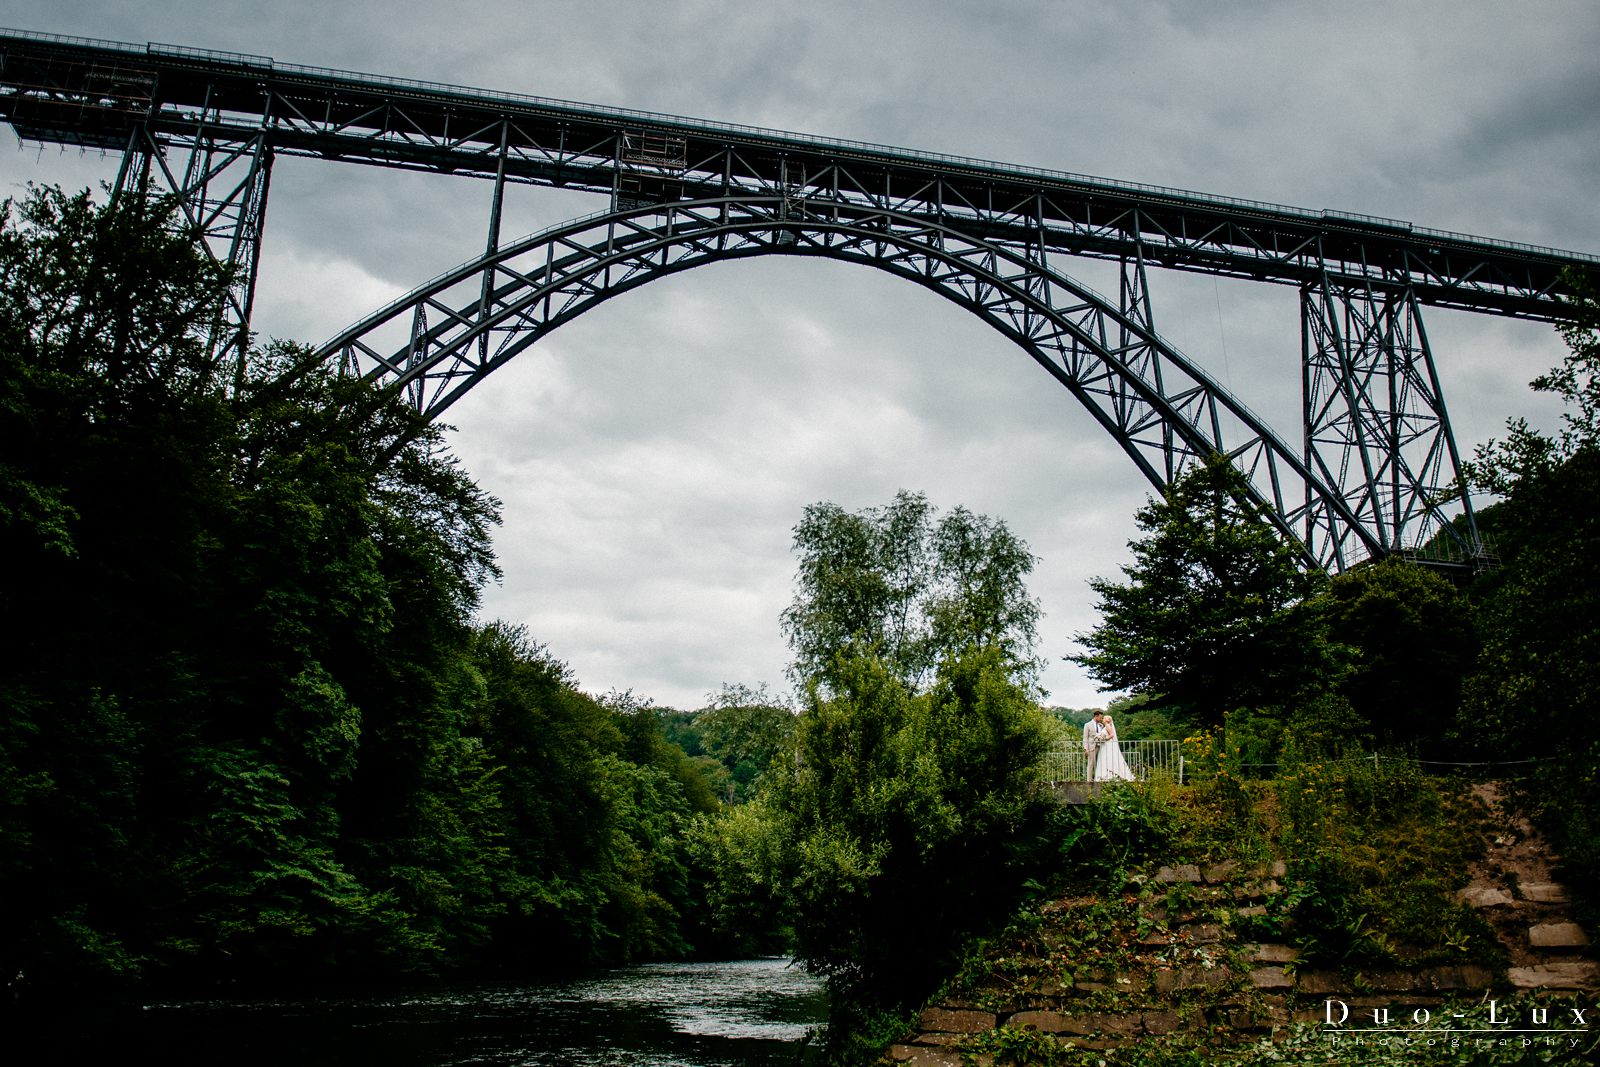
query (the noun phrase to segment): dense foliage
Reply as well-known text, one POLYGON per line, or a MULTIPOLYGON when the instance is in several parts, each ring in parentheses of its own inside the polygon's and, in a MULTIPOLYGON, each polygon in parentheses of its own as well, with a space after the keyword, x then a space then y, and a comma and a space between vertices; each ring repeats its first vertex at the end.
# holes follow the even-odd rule
POLYGON ((1460 748, 1444 744, 1454 728, 1465 678, 1472 670, 1480 647, 1471 602, 1451 580, 1430 569, 1399 557, 1391 557, 1335 575, 1314 603, 1328 627, 1330 638, 1347 649, 1346 671, 1337 680, 1337 691, 1347 700, 1351 715, 1346 732, 1388 746, 1428 739, 1436 760, 1459 754, 1460 748))
MULTIPOLYGON (((1569 350, 1563 364, 1534 380, 1533 388, 1558 394, 1566 404, 1562 428, 1554 435, 1541 434, 1520 421, 1510 423, 1507 438, 1479 450, 1468 472, 1477 484, 1504 497, 1484 518, 1494 530, 1504 567, 1473 586, 1484 644, 1476 669, 1465 685, 1461 727, 1488 759, 1530 761, 1529 799, 1536 804, 1571 869, 1573 883, 1593 887, 1600 879, 1600 696, 1600 588, 1593 563, 1600 551, 1600 291, 1592 274, 1569 277, 1576 290, 1572 321, 1562 328, 1569 350)), ((1590 895, 1588 919, 1600 918, 1600 901, 1590 895)))
POLYGON ((472 624, 480 585, 495 572, 488 538, 498 507, 444 453, 439 434, 403 407, 281 345, 223 366, 204 342, 230 281, 162 211, 134 203, 114 209, 44 190, 5 210, 0 240, 0 539, 9 566, 0 601, 14 636, 0 650, 0 969, 30 985, 99 979, 272 979, 315 968, 321 974, 422 973, 489 964, 528 969, 690 950, 689 859, 683 830, 711 793, 656 721, 583 697, 562 665, 516 630, 472 624))
POLYGON ((740 684, 726 684, 702 709, 694 712, 666 711, 662 713, 665 736, 690 756, 700 758, 703 775, 717 786, 723 801, 732 804, 743 803, 754 796, 770 763, 787 749, 795 727, 795 714, 786 702, 768 693, 764 686, 752 687, 740 684))
POLYGON ((1470 746, 1454 738, 1465 682, 1476 669, 1481 642, 1472 600, 1450 578, 1398 556, 1363 563, 1331 578, 1310 570, 1248 500, 1241 474, 1217 459, 1180 478, 1136 516, 1143 535, 1130 544, 1135 560, 1124 568, 1124 582, 1096 578, 1090 585, 1100 596, 1101 624, 1078 639, 1086 651, 1067 657, 1085 666, 1105 687, 1130 690, 1128 737, 1183 734, 1229 723, 1235 740, 1264 762, 1275 760, 1286 725, 1297 716, 1335 717, 1344 736, 1387 747, 1429 740, 1435 758, 1457 757, 1470 746))

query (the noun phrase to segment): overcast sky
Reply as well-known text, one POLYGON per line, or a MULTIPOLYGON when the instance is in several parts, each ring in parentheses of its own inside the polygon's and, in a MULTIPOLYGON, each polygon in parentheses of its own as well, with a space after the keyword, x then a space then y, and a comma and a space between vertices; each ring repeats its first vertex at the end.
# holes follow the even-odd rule
MULTIPOLYGON (((281 62, 459 84, 957 154, 1312 208, 1335 208, 1501 239, 1600 254, 1600 6, 1594 0, 1144 3, 1137 0, 816 0, 802 5, 720 0, 480 0, 472 5, 284 0, 0 0, 0 26, 140 43, 149 41, 268 55, 281 62)), ((700 268, 604 304, 520 356, 448 411, 455 453, 505 508, 496 548, 506 577, 485 596, 484 615, 524 624, 594 693, 626 688, 661 705, 696 708, 725 682, 786 688, 778 615, 792 597, 791 531, 807 504, 826 499, 852 509, 887 503, 901 487, 1006 520, 1040 558, 1034 575, 1052 704, 1103 704, 1092 680, 1061 658, 1096 620, 1088 578, 1117 575, 1149 487, 1109 436, 1019 349, 938 296, 855 265, 773 258, 700 268)), ((487 183, 285 158, 275 166, 254 325, 262 335, 319 343, 382 303, 482 250, 490 193, 487 183)), ((1296 290, 1164 273, 1151 277, 1156 327, 1298 444, 1300 340, 1296 290)), ((1425 316, 1458 440, 1466 453, 1517 415, 1550 426, 1554 409, 1525 386, 1564 352, 1550 326, 1434 311, 1425 316)), ((110 180, 115 158, 16 142, 0 140, 0 195, 17 195, 28 181, 78 187, 110 180)), ((517 187, 509 190, 505 239, 605 207, 593 196, 517 187)), ((1066 267, 1103 291, 1116 291, 1102 264, 1066 267)))

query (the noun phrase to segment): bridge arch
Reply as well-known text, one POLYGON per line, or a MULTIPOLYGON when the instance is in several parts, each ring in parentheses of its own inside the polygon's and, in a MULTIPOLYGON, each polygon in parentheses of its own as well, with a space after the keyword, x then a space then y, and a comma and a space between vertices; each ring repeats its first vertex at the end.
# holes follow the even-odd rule
POLYGON ((1256 415, 1146 325, 1141 265, 1127 263, 1121 307, 1048 264, 1039 249, 998 242, 906 212, 781 196, 740 196, 629 207, 562 223, 454 268, 357 322, 319 350, 347 370, 396 389, 426 418, 434 418, 499 367, 566 322, 621 293, 704 264, 765 255, 815 256, 868 265, 927 288, 964 308, 1016 343, 1084 405, 1158 489, 1204 457, 1221 453, 1242 471, 1264 512, 1315 564, 1335 571, 1382 551, 1381 541, 1362 526, 1327 476, 1297 455, 1256 415))

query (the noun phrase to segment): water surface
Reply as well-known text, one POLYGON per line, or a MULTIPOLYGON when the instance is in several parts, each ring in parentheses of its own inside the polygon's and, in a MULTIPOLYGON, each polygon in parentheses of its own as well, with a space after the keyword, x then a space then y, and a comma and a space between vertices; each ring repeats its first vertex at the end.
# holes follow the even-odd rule
POLYGON ((807 1036, 825 1017, 826 1001, 819 981, 786 959, 657 964, 618 969, 589 979, 535 984, 463 984, 416 992, 260 998, 176 1000, 94 1009, 39 1024, 29 1063, 119 1062, 142 1059, 171 1064, 445 1067, 449 1065, 518 1065, 558 1067, 790 1067, 807 1061, 807 1036))

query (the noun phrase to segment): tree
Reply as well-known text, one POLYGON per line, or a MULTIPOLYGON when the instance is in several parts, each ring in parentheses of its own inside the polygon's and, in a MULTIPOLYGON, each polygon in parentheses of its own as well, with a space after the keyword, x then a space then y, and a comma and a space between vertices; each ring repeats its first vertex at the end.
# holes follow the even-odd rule
POLYGON ((481 585, 496 574, 489 536, 498 509, 444 449, 442 433, 393 396, 340 373, 296 345, 275 343, 222 367, 205 343, 228 284, 170 210, 133 198, 109 207, 46 189, 0 215, 0 540, 11 569, 0 602, 17 633, 0 650, 0 971, 40 984, 166 976, 210 982, 283 980, 311 973, 422 973, 461 969, 491 957, 524 970, 686 952, 694 921, 685 830, 695 814, 718 805, 698 771, 644 707, 607 708, 578 692, 566 669, 518 631, 472 624, 481 585))
POLYGON ((852 513, 826 502, 809 506, 795 529, 794 546, 799 556, 796 597, 781 620, 795 658, 790 671, 801 686, 814 679, 829 687, 841 682, 832 661, 845 650, 870 651, 913 688, 925 682, 942 657, 985 645, 997 646, 1008 663, 1030 678, 1036 671, 1038 602, 1027 594, 1025 580, 1035 561, 1025 543, 1002 522, 958 508, 940 519, 923 495, 901 490, 889 506, 852 513))
POLYGON ((706 752, 721 763, 728 773, 727 799, 731 804, 747 801, 754 795, 761 777, 773 760, 785 751, 795 728, 795 714, 767 692, 764 686, 753 689, 742 685, 725 685, 694 718, 694 726, 700 742, 706 752))
POLYGON ((783 916, 794 925, 797 954, 851 1000, 891 1006, 915 1000, 953 963, 965 940, 1005 914, 1028 873, 1018 861, 1017 843, 1045 804, 1032 790, 1047 737, 1041 712, 998 648, 990 644, 944 658, 927 688, 914 691, 886 661, 868 652, 843 653, 834 660, 834 687, 812 687, 797 725, 792 758, 774 762, 762 792, 708 829, 723 877, 710 895, 724 919, 783 916))
POLYGON ((137 925, 171 882, 163 835, 181 817, 170 802, 174 781, 193 777, 186 757, 202 739, 181 698, 199 688, 202 665, 191 640, 198 622, 186 609, 203 590, 191 577, 214 552, 207 533, 233 494, 223 457, 236 435, 202 335, 225 295, 227 281, 158 210, 101 211, 88 196, 36 189, 21 203, 0 205, 0 545, 8 564, 0 605, 14 633, 0 651, 0 841, 5 849, 0 881, 7 930, 0 938, 0 968, 36 978, 65 973, 91 979, 137 975, 148 966, 153 947, 137 925), (147 711, 161 706, 166 732, 152 728, 147 711))
POLYGON ((1460 705, 1463 680, 1470 671, 1479 646, 1471 605, 1448 579, 1418 564, 1392 556, 1336 575, 1317 601, 1333 640, 1352 650, 1350 669, 1339 687, 1352 709, 1379 740, 1388 743, 1444 738, 1451 728, 1460 705))
POLYGON ((1562 427, 1555 437, 1531 428, 1525 419, 1508 420, 1506 440, 1491 440, 1477 449, 1472 460, 1463 465, 1463 476, 1470 485, 1500 497, 1514 498, 1520 490, 1535 488, 1540 480, 1580 453, 1600 448, 1600 289, 1592 270, 1568 268, 1564 275, 1573 292, 1569 306, 1570 316, 1558 328, 1569 349, 1561 365, 1535 378, 1529 385, 1536 391, 1554 393, 1563 400, 1562 427))
POLYGON ((1170 739, 1182 736, 1179 725, 1174 723, 1167 712, 1152 706, 1149 697, 1134 694, 1115 697, 1109 701, 1104 711, 1114 719, 1118 736, 1123 741, 1154 739, 1170 739))
POLYGON ((1600 663, 1600 602, 1591 561, 1600 550, 1600 290, 1589 272, 1567 274, 1575 292, 1571 319, 1560 328, 1569 348, 1562 364, 1531 382, 1534 390, 1556 393, 1566 404, 1558 435, 1541 434, 1519 419, 1508 423, 1508 440, 1481 446, 1466 471, 1474 485, 1506 498, 1487 511, 1499 535, 1505 567, 1474 588, 1482 602, 1485 642, 1480 668, 1469 686, 1468 716, 1487 718, 1513 710, 1527 729, 1512 732, 1518 747, 1529 753, 1558 737, 1579 748, 1600 743, 1591 710, 1600 690, 1595 664, 1600 663))
POLYGON ((1493 758, 1557 758, 1564 769, 1569 759, 1589 777, 1600 753, 1600 730, 1593 710, 1600 702, 1600 596, 1592 561, 1600 556, 1600 449, 1582 448, 1551 470, 1521 480, 1504 506, 1504 569, 1486 582, 1479 608, 1484 647, 1465 689, 1462 732, 1493 749, 1493 758))
MULTIPOLYGON (((1600 291, 1591 272, 1568 274, 1575 293, 1570 321, 1561 328, 1569 349, 1561 365, 1532 381, 1534 390, 1557 393, 1566 405, 1559 434, 1545 435, 1516 420, 1508 424, 1508 439, 1481 447, 1466 472, 1473 484, 1505 498, 1485 513, 1495 526, 1503 568, 1476 581, 1470 591, 1479 604, 1483 649, 1473 674, 1466 683, 1459 730, 1465 740, 1479 744, 1486 760, 1532 760, 1533 796, 1542 804, 1541 819, 1571 871, 1570 884, 1594 886, 1600 871, 1600 720, 1593 711, 1600 702, 1600 592, 1593 561, 1600 556, 1600 291)), ((1587 918, 1600 916, 1600 906, 1589 896, 1587 918)))
POLYGON ((1308 598, 1325 585, 1325 575, 1306 566, 1293 547, 1269 525, 1247 495, 1243 477, 1223 458, 1217 457, 1189 471, 1138 512, 1136 521, 1144 536, 1130 542, 1134 562, 1124 566, 1124 583, 1098 577, 1089 583, 1099 597, 1100 625, 1075 637, 1087 651, 1066 657, 1082 665, 1108 690, 1129 690, 1148 696, 1152 707, 1166 709, 1199 723, 1220 724, 1228 711, 1257 707, 1282 707, 1336 676, 1336 655, 1308 598))
POLYGON ((921 997, 973 936, 1004 915, 1029 874, 1020 843, 1045 805, 1034 788, 1048 733, 1034 683, 1037 606, 1022 584, 1034 558, 1004 524, 959 508, 939 519, 922 496, 901 492, 889 507, 852 514, 829 503, 810 506, 796 532, 799 590, 784 618, 803 695, 791 743, 769 764, 753 800, 701 825, 697 840, 717 873, 707 897, 724 928, 792 925, 798 955, 830 979, 838 1006, 902 1006, 921 997))

